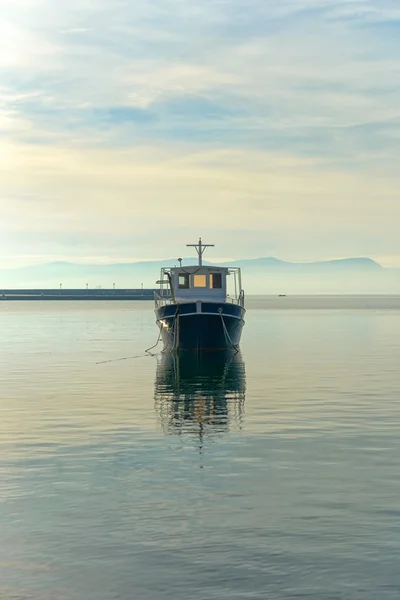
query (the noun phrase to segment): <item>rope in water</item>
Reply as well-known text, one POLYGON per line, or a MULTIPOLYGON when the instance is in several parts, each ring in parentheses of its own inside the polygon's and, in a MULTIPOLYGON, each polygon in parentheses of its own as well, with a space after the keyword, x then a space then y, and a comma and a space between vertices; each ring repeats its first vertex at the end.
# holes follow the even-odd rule
POLYGON ((143 354, 130 356, 126 357, 116 358, 118 359, 112 359, 101 361, 96 362, 96 364, 101 364, 120 361, 131 359, 144 358, 144 357, 157 356, 149 351, 151 350, 157 346, 161 338, 161 329, 160 329, 157 341, 154 345, 146 349, 143 354))

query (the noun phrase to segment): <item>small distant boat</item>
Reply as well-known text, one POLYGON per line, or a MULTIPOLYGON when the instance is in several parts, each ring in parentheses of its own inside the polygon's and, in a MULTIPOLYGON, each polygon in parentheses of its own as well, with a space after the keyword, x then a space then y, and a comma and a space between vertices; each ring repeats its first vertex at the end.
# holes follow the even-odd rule
POLYGON ((241 271, 239 267, 223 267, 203 265, 202 257, 206 248, 214 245, 203 244, 200 237, 198 244, 187 244, 196 249, 198 256, 198 264, 193 266, 182 266, 182 259, 179 259, 180 267, 162 267, 160 280, 156 283, 160 285, 160 291, 155 293, 155 309, 156 319, 164 345, 164 349, 169 351, 192 350, 200 351, 238 349, 244 324, 245 309, 244 304, 244 293, 241 282, 241 271), (233 277, 233 296, 227 294, 227 279, 233 277))

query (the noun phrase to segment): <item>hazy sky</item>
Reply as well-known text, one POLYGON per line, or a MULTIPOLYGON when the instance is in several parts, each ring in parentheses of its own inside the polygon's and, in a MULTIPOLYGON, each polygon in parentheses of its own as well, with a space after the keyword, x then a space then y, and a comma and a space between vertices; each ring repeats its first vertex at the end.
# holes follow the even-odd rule
POLYGON ((217 245, 210 257, 233 258, 275 255, 288 261, 365 255, 389 265, 400 265, 400 0, 67 0, 2 0, 0 7, 0 154, 0 262, 2 266, 63 259, 99 262, 185 255, 184 245, 199 237, 217 245))

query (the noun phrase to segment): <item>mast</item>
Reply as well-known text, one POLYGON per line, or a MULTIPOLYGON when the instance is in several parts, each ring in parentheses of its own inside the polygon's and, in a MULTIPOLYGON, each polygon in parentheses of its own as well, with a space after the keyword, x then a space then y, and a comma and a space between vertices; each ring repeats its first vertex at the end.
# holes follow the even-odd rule
POLYGON ((200 237, 199 240, 198 244, 188 244, 185 246, 189 247, 193 247, 195 248, 198 255, 199 262, 199 266, 202 266, 202 256, 204 252, 207 247, 214 247, 214 244, 202 244, 202 241, 200 237))

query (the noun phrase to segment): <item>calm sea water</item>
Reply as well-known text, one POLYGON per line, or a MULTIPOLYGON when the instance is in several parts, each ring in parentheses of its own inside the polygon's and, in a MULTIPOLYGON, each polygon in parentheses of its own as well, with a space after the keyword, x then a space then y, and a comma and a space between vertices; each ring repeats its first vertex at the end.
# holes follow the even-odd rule
POLYGON ((177 360, 166 356, 143 356, 143 350, 155 342, 157 335, 151 303, 29 303, 0 302, 0 599, 5 600, 84 600, 239 599, 383 600, 400 598, 400 297, 286 298, 250 298, 241 354, 227 357, 177 360))

